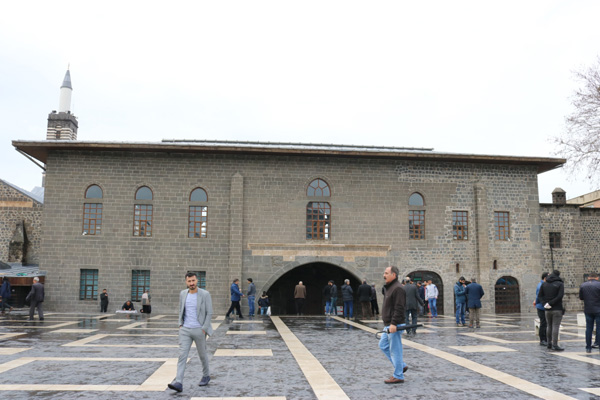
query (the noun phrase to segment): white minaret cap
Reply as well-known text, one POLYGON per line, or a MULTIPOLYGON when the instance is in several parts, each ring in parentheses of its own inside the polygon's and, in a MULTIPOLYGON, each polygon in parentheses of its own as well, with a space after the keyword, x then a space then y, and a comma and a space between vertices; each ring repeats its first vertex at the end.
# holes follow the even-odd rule
POLYGON ((70 72, 71 71, 67 70, 62 84, 60 90, 59 108, 58 111, 61 112, 70 112, 72 90, 70 72))

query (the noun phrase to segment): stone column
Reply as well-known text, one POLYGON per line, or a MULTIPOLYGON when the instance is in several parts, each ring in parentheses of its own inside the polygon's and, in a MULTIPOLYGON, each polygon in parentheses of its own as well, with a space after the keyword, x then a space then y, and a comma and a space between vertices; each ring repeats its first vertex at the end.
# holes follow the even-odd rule
POLYGON ((229 285, 237 277, 242 283, 242 258, 243 236, 243 197, 244 187, 243 176, 238 172, 232 176, 229 209, 230 219, 229 256, 229 285))
POLYGON ((493 299, 494 295, 493 288, 489 281, 490 271, 492 267, 492 261, 490 257, 489 229, 488 228, 489 214, 486 188, 482 183, 476 182, 474 186, 475 219, 476 235, 476 252, 477 262, 475 276, 479 284, 481 284, 485 292, 485 296, 482 300, 482 310, 485 312, 491 312, 490 304, 493 304, 493 299))

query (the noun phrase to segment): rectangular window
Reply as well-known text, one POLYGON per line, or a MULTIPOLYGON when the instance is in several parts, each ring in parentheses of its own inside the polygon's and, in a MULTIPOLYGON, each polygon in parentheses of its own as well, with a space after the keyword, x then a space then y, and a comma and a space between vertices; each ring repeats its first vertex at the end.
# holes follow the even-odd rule
POLYGON ((98 269, 80 269, 80 300, 97 300, 98 286, 98 269))
POLYGON ((420 240, 425 239, 425 210, 409 210, 409 239, 420 240))
POLYGON ((468 211, 452 211, 452 224, 453 240, 468 240, 468 211))
POLYGON ((510 235, 509 224, 509 212, 494 212, 495 236, 495 240, 508 240, 510 235))
POLYGON ((132 301, 141 301, 141 297, 145 290, 150 290, 150 270, 132 270, 131 298, 132 301))
POLYGON ((198 281, 198 287, 202 289, 206 289, 206 272, 204 271, 187 271, 196 273, 198 281))
POLYGON ((145 236, 147 237, 152 236, 152 229, 153 205, 134 205, 134 225, 133 236, 145 236))
POLYGON ((207 206, 189 206, 189 224, 188 237, 193 238, 207 238, 207 206))
POLYGON ((549 243, 551 248, 561 248, 561 233, 559 232, 550 232, 549 235, 549 243))
POLYGON ((328 240, 330 237, 331 211, 331 207, 329 203, 325 202, 309 202, 307 206, 306 223, 306 238, 309 239, 328 240))
POLYGON ((102 220, 102 216, 103 204, 86 203, 84 204, 83 219, 83 224, 82 233, 85 235, 97 235, 101 233, 102 220))

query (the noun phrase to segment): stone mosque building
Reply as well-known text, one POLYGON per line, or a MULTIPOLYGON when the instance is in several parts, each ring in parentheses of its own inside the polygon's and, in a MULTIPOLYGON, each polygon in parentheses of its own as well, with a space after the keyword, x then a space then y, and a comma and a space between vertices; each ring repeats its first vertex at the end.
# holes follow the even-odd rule
POLYGON ((403 275, 418 280, 432 279, 440 289, 439 312, 453 314, 453 286, 460 276, 478 279, 487 294, 483 299, 484 312, 533 312, 531 305, 542 271, 559 268, 566 280, 568 311, 581 309, 576 290, 588 272, 597 271, 600 220, 597 208, 583 208, 576 204, 567 204, 565 191, 555 190, 553 204, 539 204, 537 175, 561 166, 566 160, 556 158, 440 153, 431 149, 289 143, 234 142, 201 140, 166 140, 150 143, 77 141, 78 120, 70 111, 71 81, 67 72, 68 84, 63 84, 59 111, 49 114, 46 140, 33 141, 15 140, 12 146, 45 168, 45 191, 39 263, 46 272, 46 302, 49 309, 97 311, 101 289, 107 288, 111 297, 110 307, 116 309, 128 298, 138 302, 144 289, 149 289, 156 312, 175 312, 186 271, 197 271, 203 287, 211 292, 215 313, 224 313, 229 305, 229 285, 237 277, 245 290, 247 278, 252 277, 259 293, 269 292, 275 314, 293 313, 293 288, 301 279, 307 287, 307 312, 322 314, 321 289, 331 278, 340 286, 347 277, 355 288, 363 277, 380 288, 385 267, 396 264, 403 275))

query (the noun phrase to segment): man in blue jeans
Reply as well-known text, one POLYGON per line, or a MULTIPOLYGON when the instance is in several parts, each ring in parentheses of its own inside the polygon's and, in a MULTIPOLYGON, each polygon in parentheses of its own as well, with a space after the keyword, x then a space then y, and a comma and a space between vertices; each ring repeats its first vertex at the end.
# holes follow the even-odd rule
POLYGON ((353 293, 353 289, 351 288, 349 279, 345 279, 344 284, 341 289, 342 293, 342 297, 344 305, 344 315, 345 319, 353 319, 353 300, 354 302, 353 293))
POLYGON ((394 374, 388 379, 384 380, 384 383, 391 384, 404 383, 404 373, 408 370, 408 366, 403 362, 403 350, 401 337, 402 331, 397 331, 397 325, 405 324, 405 303, 406 295, 404 290, 398 281, 399 270, 394 265, 386 268, 383 275, 385 282, 385 293, 383 301, 381 316, 383 320, 386 332, 382 334, 379 344, 381 350, 391 362, 394 367, 394 374))
POLYGON ((586 352, 591 353, 591 348, 598 348, 600 344, 598 332, 600 328, 600 284, 598 274, 593 272, 588 275, 588 281, 583 283, 580 287, 579 294, 579 298, 584 301, 584 311, 586 319, 586 352), (592 346, 592 335, 595 322, 596 326, 596 334, 594 343, 592 346))
POLYGON ((466 326, 465 318, 466 304, 466 296, 465 291, 466 285, 466 281, 464 277, 460 277, 458 282, 456 283, 454 288, 456 307, 456 322, 457 326, 466 326))
POLYGON ((249 285, 247 289, 247 296, 249 307, 249 315, 250 317, 254 316, 255 312, 255 301, 256 291, 255 286, 253 283, 253 279, 248 277, 247 281, 249 285))
POLYGON ((425 289, 426 295, 426 301, 428 302, 430 311, 433 318, 437 318, 438 315, 437 310, 437 298, 439 293, 437 288, 430 278, 427 285, 425 289))
POLYGON ((546 280, 546 279, 549 274, 548 272, 544 272, 541 277, 541 281, 538 283, 536 290, 536 297, 533 304, 536 308, 537 313, 540 321, 539 332, 540 346, 547 346, 547 338, 546 334, 547 326, 547 321, 546 321, 544 304, 540 301, 539 296, 539 292, 542 285, 546 280))

